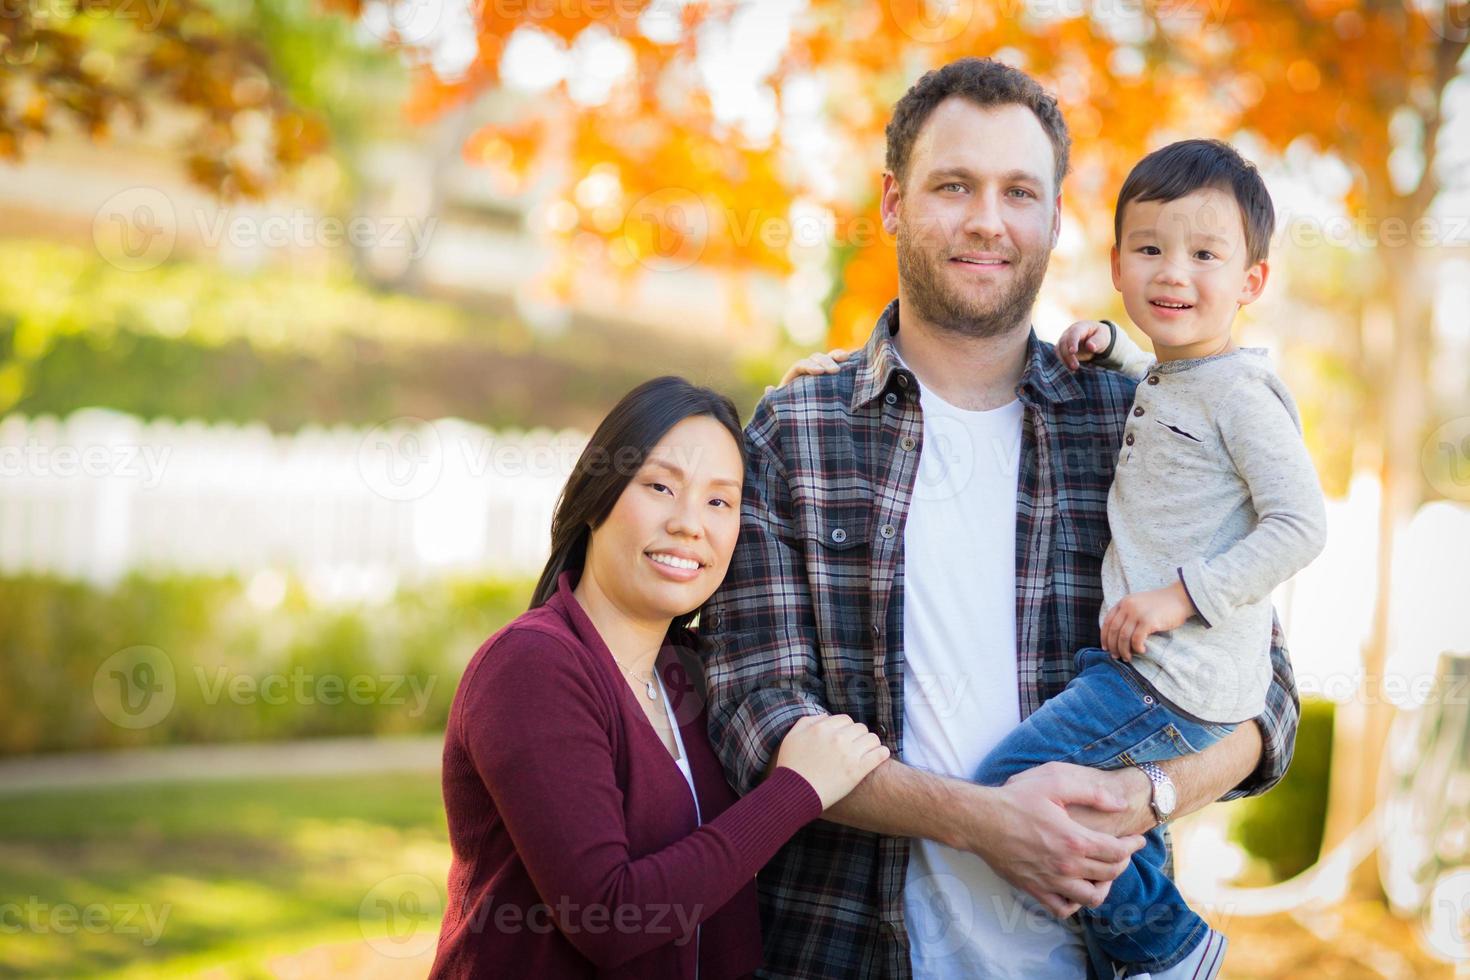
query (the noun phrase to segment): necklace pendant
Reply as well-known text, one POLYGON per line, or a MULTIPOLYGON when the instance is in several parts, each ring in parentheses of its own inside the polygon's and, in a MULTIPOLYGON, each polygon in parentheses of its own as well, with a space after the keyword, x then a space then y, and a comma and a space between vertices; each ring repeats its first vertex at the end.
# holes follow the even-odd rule
POLYGON ((650 680, 646 685, 647 697, 651 700, 656 700, 657 696, 654 684, 650 680))

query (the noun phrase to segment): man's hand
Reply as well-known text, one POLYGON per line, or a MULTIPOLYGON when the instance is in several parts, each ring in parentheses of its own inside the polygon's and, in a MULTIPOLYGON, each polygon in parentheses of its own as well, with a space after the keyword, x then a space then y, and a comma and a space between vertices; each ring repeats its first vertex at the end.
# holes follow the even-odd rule
POLYGON ((1066 329, 1056 343, 1055 349, 1065 367, 1074 372, 1079 370, 1081 362, 1090 361, 1096 353, 1104 350, 1110 342, 1110 329, 1106 324, 1095 320, 1075 322, 1066 329))
MULTIPOLYGON (((1125 837, 1146 832, 1157 825, 1151 806, 1153 791, 1152 783, 1142 770, 1134 766, 1126 766, 1120 769, 1104 771, 1096 770, 1106 789, 1125 801, 1127 805, 1122 810, 1102 810, 1087 805, 1073 804, 1067 807, 1068 816, 1089 829, 1119 837, 1125 837)), ((1028 779, 1046 767, 1042 766, 1016 775, 1013 780, 1028 779)))
POLYGON ((1068 816, 1068 805, 1085 806, 1104 813, 1122 813, 1130 807, 1127 800, 1116 797, 1109 787, 1111 773, 1063 763, 1049 763, 1010 778, 1006 785, 992 790, 994 803, 983 820, 976 823, 964 847, 981 857, 1002 878, 1041 902, 1052 914, 1065 919, 1083 905, 1094 907, 1105 899, 1112 881, 1126 868, 1131 854, 1144 845, 1142 836, 1121 837, 1089 829, 1068 816))
POLYGON ((1144 653, 1146 638, 1151 634, 1173 629, 1181 625, 1194 615, 1196 611, 1182 583, 1178 581, 1161 589, 1129 594, 1114 605, 1105 618, 1101 630, 1101 640, 1104 648, 1115 658, 1130 662, 1134 653, 1144 653))
POLYGON ((785 387, 799 376, 836 373, 840 368, 840 364, 850 358, 851 352, 838 347, 825 354, 818 352, 814 353, 792 365, 783 376, 777 386, 767 386, 764 392, 768 394, 777 387, 785 387))

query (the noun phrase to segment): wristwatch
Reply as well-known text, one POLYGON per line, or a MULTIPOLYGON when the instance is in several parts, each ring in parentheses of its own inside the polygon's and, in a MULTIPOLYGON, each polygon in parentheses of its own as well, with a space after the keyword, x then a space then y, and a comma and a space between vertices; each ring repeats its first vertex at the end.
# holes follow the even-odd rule
POLYGON ((1150 807, 1158 824, 1161 825, 1169 819, 1175 809, 1177 801, 1175 786, 1169 776, 1156 764, 1148 762, 1135 765, 1149 778, 1152 785, 1150 807))

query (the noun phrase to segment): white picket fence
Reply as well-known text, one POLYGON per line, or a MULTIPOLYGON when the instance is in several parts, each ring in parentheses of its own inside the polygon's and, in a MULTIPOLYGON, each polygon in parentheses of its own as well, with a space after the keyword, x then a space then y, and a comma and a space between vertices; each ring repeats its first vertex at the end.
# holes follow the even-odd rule
POLYGON ((390 593, 398 584, 451 573, 534 576, 546 558, 554 503, 587 437, 572 431, 495 432, 458 420, 396 419, 367 431, 343 427, 274 434, 263 426, 143 420, 114 412, 88 408, 65 418, 9 416, 0 420, 0 574, 41 573, 105 584, 134 569, 161 572, 253 574, 289 571, 306 579, 318 592, 345 597, 390 593))

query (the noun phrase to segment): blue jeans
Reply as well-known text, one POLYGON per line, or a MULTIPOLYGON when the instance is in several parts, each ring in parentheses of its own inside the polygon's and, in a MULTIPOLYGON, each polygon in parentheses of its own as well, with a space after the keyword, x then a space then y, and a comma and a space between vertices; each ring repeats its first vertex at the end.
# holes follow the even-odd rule
MULTIPOLYGON (((1136 763, 1153 762, 1201 751, 1230 733, 1236 725, 1206 723, 1184 716, 1164 704, 1132 666, 1113 660, 1106 651, 1096 647, 1079 650, 1075 658, 1077 673, 1062 692, 1045 703, 1000 742, 984 760, 976 778, 983 785, 1000 786, 1010 776, 1051 760, 1104 769, 1115 769, 1136 763)), ((1077 913, 1092 942, 1112 960, 1150 971, 1164 970, 1181 960, 1205 935, 1206 924, 1186 903, 1163 869, 1167 855, 1161 827, 1146 833, 1144 847, 1132 855, 1128 868, 1114 881, 1104 902, 1095 909, 1083 908, 1077 913)))

